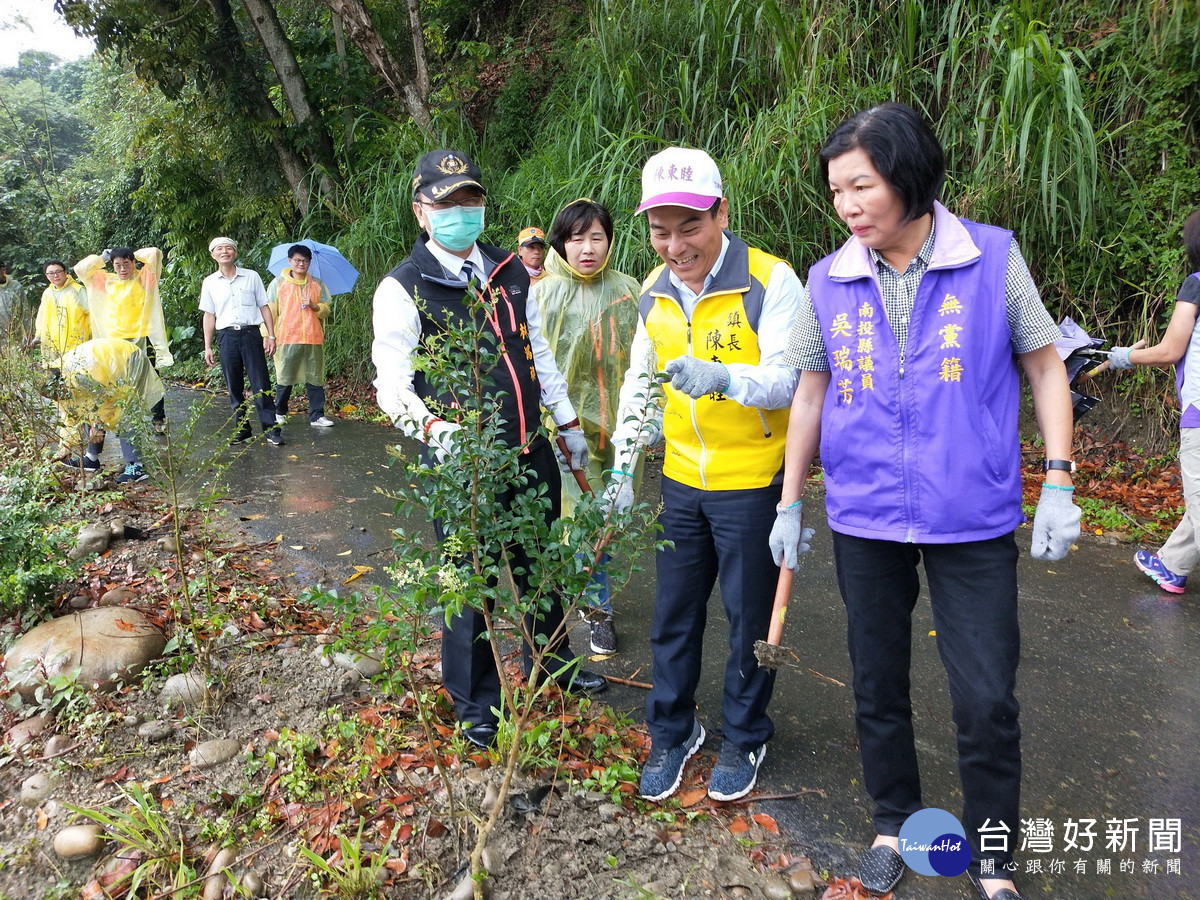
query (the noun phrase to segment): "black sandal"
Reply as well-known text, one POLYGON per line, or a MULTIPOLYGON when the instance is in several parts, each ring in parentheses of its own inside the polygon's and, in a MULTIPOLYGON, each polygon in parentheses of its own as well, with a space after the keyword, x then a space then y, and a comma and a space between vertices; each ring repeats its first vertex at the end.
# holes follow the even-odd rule
POLYGON ((869 849, 861 856, 859 868, 859 879, 863 887, 872 894, 883 895, 893 890, 901 879, 905 871, 905 865, 899 853, 886 845, 879 845, 869 849))
POLYGON ((981 882, 981 877, 968 869, 967 875, 978 893, 980 900, 1022 900, 1018 892, 1008 888, 1002 888, 994 894, 989 897, 981 882))

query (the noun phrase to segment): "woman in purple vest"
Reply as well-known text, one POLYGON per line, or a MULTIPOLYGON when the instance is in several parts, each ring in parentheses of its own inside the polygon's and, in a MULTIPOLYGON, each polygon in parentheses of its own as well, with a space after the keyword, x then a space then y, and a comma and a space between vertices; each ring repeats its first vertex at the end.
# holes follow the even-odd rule
POLYGON ((1045 478, 1034 521, 1033 556, 1062 559, 1079 533, 1079 511, 1072 501, 1072 413, 1067 374, 1052 342, 1059 336, 1010 232, 958 218, 937 201, 945 177, 943 152, 931 130, 911 107, 892 103, 858 113, 835 129, 819 154, 835 210, 852 234, 841 248, 812 267, 786 358, 802 372, 790 415, 783 493, 770 543, 777 562, 795 570, 808 547, 801 519, 803 485, 819 445, 839 585, 846 608, 856 703, 856 722, 867 789, 873 798, 876 836, 859 869, 864 888, 882 895, 896 886, 906 867, 898 851, 900 830, 909 816, 923 808, 910 700, 911 617, 919 592, 919 563, 926 571, 940 655, 949 676, 964 801, 961 820, 972 850, 968 873, 983 900, 1017 900, 1010 874, 1019 825, 1020 735, 1014 690, 1019 654, 1015 530, 1022 522, 1018 415, 1020 366, 1028 378, 1046 451, 1045 478))

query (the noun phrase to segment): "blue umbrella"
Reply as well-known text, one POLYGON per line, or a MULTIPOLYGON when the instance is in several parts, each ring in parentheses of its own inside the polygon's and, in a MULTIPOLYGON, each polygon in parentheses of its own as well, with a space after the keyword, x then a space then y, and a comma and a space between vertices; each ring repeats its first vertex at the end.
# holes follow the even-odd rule
POLYGON ((359 275, 358 271, 335 247, 308 239, 277 245, 272 249, 268 264, 269 272, 278 276, 290 263, 287 255, 288 249, 298 243, 309 248, 313 254, 309 272, 312 277, 322 282, 332 295, 347 293, 351 291, 359 275))

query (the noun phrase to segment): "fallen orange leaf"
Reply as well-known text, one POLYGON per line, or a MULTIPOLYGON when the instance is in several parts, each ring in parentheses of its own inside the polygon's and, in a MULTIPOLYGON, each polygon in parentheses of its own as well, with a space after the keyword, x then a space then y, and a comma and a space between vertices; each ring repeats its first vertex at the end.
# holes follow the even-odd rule
POLYGON ((685 808, 693 806, 701 801, 706 797, 708 792, 706 788, 698 788, 684 793, 680 795, 680 805, 685 808))
POLYGON ((735 835, 739 835, 747 833, 749 830, 749 824, 744 817, 738 816, 730 823, 729 828, 730 832, 735 835))
POLYGON ((771 833, 779 835, 780 831, 777 822, 773 817, 764 813, 758 813, 752 816, 754 822, 758 824, 771 833))

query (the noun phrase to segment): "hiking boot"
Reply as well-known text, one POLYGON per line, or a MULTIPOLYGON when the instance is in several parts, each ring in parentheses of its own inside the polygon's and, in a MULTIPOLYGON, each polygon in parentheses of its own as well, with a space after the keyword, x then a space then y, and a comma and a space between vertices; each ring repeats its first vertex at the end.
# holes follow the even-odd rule
POLYGON ((1188 576, 1176 574, 1165 567, 1159 556, 1146 550, 1138 550, 1135 555, 1134 561, 1139 569, 1159 585, 1162 590, 1172 593, 1179 594, 1184 593, 1188 576))
POLYGON ((146 480, 150 477, 145 472, 140 464, 136 463, 127 464, 123 473, 116 478, 117 483, 132 483, 146 480))
POLYGON ((663 800, 675 792, 679 787, 687 760, 694 755, 703 743, 705 738, 705 730, 698 720, 694 719, 692 731, 682 744, 671 747, 660 747, 652 745, 650 756, 642 771, 639 790, 640 796, 651 801, 663 800))
POLYGON ((605 618, 590 621, 590 649, 594 654, 612 655, 617 653, 618 647, 617 638, 612 618, 605 618))
POLYGON ((722 744, 717 763, 711 773, 708 793, 711 798, 721 801, 728 801, 738 799, 749 793, 756 783, 758 770, 765 756, 766 748, 765 743, 750 751, 743 750, 726 738, 722 744))
POLYGON ((86 456, 81 458, 77 457, 66 458, 58 461, 60 465, 70 469, 78 469, 82 467, 83 470, 91 472, 99 471, 101 467, 99 460, 94 460, 86 456))

